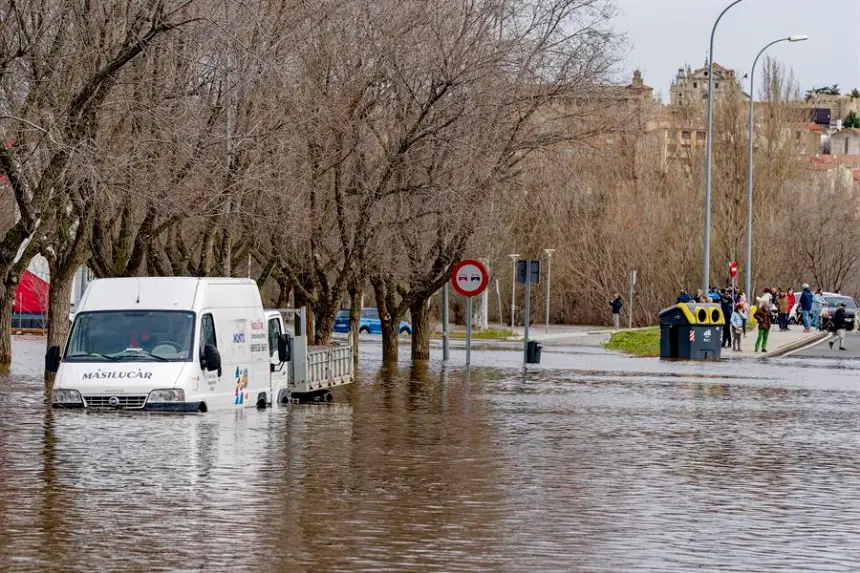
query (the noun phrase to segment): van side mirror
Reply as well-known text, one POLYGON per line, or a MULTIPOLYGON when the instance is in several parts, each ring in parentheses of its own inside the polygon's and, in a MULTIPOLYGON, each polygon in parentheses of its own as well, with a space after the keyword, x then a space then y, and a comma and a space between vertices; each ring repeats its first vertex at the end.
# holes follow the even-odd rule
POLYGON ((46 351, 45 362, 45 369, 50 372, 57 372, 59 368, 61 360, 61 350, 59 346, 52 346, 46 351))
POLYGON ((289 333, 285 333, 278 336, 278 358, 280 363, 284 363, 291 360, 291 353, 292 341, 289 333))
POLYGON ((208 344, 204 346, 203 358, 204 366, 207 371, 221 370, 221 357, 217 348, 213 345, 208 344))

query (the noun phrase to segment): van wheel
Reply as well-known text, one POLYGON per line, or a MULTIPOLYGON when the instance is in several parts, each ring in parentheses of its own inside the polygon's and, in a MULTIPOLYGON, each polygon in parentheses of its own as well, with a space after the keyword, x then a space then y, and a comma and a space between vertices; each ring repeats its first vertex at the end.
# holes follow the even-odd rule
POLYGON ((359 329, 359 333, 362 334, 368 334, 370 333, 370 329, 367 327, 362 327, 359 329))

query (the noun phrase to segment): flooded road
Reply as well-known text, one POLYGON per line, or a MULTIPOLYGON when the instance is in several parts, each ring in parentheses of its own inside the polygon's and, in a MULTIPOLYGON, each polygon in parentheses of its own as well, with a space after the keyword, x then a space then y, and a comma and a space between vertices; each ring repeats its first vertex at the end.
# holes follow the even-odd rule
POLYGON ((100 414, 45 409, 41 394, 42 341, 16 340, 12 373, 0 378, 0 571, 454 571, 686 572, 691 571, 858 571, 860 564, 860 368, 851 362, 777 360, 767 363, 688 364, 618 357, 598 349, 545 349, 542 365, 523 371, 520 352, 476 351, 467 377, 460 350, 452 353, 452 367, 403 363, 398 369, 378 370, 379 347, 364 346, 359 383, 337 391, 335 404, 184 416, 100 414))

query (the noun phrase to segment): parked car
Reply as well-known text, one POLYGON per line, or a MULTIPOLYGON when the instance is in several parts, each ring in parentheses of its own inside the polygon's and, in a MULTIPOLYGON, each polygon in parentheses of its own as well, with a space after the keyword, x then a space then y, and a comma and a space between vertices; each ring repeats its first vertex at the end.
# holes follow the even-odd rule
POLYGON ((846 329, 850 331, 854 329, 855 325, 855 318, 857 306, 853 298, 847 296, 834 293, 822 293, 824 300, 821 317, 821 330, 830 330, 830 321, 832 316, 842 303, 846 304, 846 329))
MULTIPOLYGON (((361 312, 359 323, 359 332, 362 334, 382 334, 382 323, 376 308, 363 308, 361 312)), ((334 332, 345 333, 349 332, 349 310, 342 310, 338 312, 335 321, 334 332)), ((401 321, 398 330, 399 334, 412 335, 412 328, 410 323, 406 321, 401 321)))

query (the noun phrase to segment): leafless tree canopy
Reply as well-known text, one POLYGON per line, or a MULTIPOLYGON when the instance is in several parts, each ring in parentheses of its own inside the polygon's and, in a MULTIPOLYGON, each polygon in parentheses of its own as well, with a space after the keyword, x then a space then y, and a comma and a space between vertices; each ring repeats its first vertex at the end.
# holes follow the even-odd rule
MULTIPOLYGON (((256 2, 193 0, 102 1, 78 4, 48 0, 0 1, 0 117, 4 144, 0 149, 0 202, 0 324, 8 324, 17 279, 35 252, 47 257, 52 277, 50 306, 51 342, 63 339, 71 280, 77 266, 86 263, 99 277, 144 275, 253 275, 272 305, 302 304, 312 311, 316 343, 328 342, 335 314, 348 299, 373 294, 383 321, 386 360, 396 359, 396 326, 407 313, 415 323, 412 356, 427 357, 432 297, 447 279, 452 263, 468 255, 488 257, 493 273, 509 284, 507 252, 537 256, 543 247, 555 247, 554 320, 600 320, 607 293, 622 290, 628 270, 640 269, 639 322, 646 322, 683 287, 694 285, 700 258, 702 160, 695 150, 665 169, 644 120, 653 102, 624 100, 610 86, 622 41, 612 30, 613 5, 605 0, 343 0, 256 2)), ((857 277, 851 250, 833 250, 837 235, 792 243, 792 257, 768 251, 797 203, 819 179, 802 168, 793 139, 779 135, 799 91, 793 79, 773 61, 765 65, 764 97, 769 103, 756 154, 757 267, 762 281, 808 278, 848 288, 857 277)), ((746 114, 738 98, 720 105, 715 153, 715 265, 739 256, 745 212, 746 114)), ((9 335, 0 337, 0 362, 9 362, 9 335)), ((854 197, 849 187, 831 186, 834 193, 854 197)), ((858 211, 845 209, 846 226, 858 211)))

